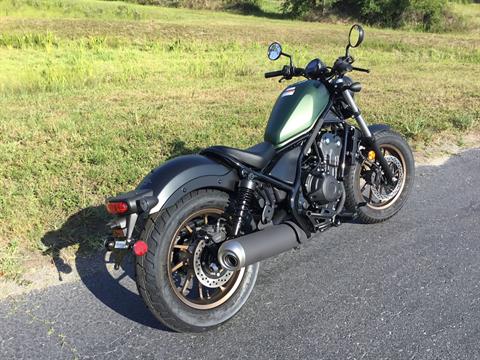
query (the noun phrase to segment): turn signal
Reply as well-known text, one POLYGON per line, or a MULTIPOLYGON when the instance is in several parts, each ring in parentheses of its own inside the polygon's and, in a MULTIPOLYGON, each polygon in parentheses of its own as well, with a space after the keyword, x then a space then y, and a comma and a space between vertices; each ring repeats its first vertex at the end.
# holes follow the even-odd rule
POLYGON ((375 160, 376 156, 374 151, 372 150, 371 149, 368 153, 368 160, 373 161, 375 160))
POLYGON ((133 246, 133 251, 136 256, 142 256, 146 254, 148 250, 148 245, 143 241, 141 240, 137 240, 133 246))
POLYGON ((128 209, 128 204, 125 202, 108 202, 106 205, 107 210, 109 214, 116 215, 123 214, 127 212, 129 208, 128 209))

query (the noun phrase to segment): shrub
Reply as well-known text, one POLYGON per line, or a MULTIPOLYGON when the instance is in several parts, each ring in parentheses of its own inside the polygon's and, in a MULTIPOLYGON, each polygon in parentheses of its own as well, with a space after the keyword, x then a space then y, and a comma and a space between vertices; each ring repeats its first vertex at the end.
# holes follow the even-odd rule
POLYGON ((402 23, 414 26, 418 28, 422 28, 427 31, 436 31, 443 30, 447 0, 410 0, 409 6, 405 10, 402 17, 402 23))
POLYGON ((392 27, 409 26, 428 31, 434 31, 443 30, 445 26, 446 18, 450 16, 451 22, 451 14, 447 14, 447 0, 325 0, 321 1, 317 0, 283 0, 283 12, 295 16, 304 16, 311 12, 318 13, 336 12, 343 16, 347 15, 367 23, 383 26, 392 27))
POLYGON ((222 0, 128 0, 126 1, 137 3, 143 5, 150 5, 170 7, 179 7, 195 9, 218 9, 222 7, 222 0))
POLYGON ((261 13, 262 11, 259 5, 259 0, 223 0, 223 7, 228 10, 237 12, 245 14, 252 14, 261 13))
POLYGON ((333 5, 339 0, 284 0, 282 4, 282 10, 284 13, 294 17, 302 16, 313 13, 320 13, 324 15, 332 9, 333 5))
POLYGON ((213 10, 222 9, 222 8, 247 13, 252 12, 252 13, 261 11, 259 5, 259 0, 126 0, 143 5, 151 5, 173 7, 180 7, 196 9, 209 9, 213 10))

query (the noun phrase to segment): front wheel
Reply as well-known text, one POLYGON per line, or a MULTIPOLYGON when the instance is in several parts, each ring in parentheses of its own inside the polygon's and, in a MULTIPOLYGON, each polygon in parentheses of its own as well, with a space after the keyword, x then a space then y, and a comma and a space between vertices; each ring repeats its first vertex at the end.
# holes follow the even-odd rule
POLYGON ((258 263, 235 271, 228 271, 222 268, 217 259, 218 245, 214 240, 225 237, 225 211, 229 205, 229 195, 217 190, 206 189, 192 192, 183 197, 177 204, 151 217, 147 222, 141 237, 148 245, 149 250, 145 256, 137 257, 136 270, 136 280, 139 291, 148 308, 157 319, 173 330, 184 332, 196 332, 205 331, 218 326, 233 317, 241 308, 249 296, 254 286, 259 267, 258 263))
POLYGON ((394 174, 395 182, 391 185, 387 183, 380 166, 375 160, 375 156, 366 149, 362 151, 361 158, 355 165, 348 168, 345 179, 346 198, 345 207, 352 212, 356 212, 360 221, 364 223, 375 223, 384 221, 395 215, 404 205, 413 186, 415 171, 415 163, 410 147, 403 137, 392 131, 381 131, 375 135, 376 141, 394 174))

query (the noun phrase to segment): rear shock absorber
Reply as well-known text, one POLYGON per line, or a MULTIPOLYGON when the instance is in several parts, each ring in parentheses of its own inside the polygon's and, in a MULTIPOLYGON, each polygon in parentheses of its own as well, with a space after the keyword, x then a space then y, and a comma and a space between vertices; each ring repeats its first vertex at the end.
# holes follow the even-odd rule
POLYGON ((250 179, 242 179, 239 185, 238 192, 238 196, 236 204, 234 223, 234 236, 238 236, 240 232, 242 225, 244 224, 247 217, 252 200, 254 197, 255 182, 250 179))

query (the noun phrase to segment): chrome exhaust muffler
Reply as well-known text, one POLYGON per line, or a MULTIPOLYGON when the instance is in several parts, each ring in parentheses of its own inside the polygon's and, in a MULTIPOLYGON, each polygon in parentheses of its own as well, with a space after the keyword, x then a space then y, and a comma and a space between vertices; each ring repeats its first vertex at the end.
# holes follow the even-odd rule
POLYGON ((293 222, 286 222, 281 224, 271 226, 264 230, 245 235, 225 242, 220 247, 218 253, 218 259, 222 267, 230 271, 234 271, 244 267, 274 256, 296 247, 307 239, 305 232, 293 222))

